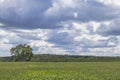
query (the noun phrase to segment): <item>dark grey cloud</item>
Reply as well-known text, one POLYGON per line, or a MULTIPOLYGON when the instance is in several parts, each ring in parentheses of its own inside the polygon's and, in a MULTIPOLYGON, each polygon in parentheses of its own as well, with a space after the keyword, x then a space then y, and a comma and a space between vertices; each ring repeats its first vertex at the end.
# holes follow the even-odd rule
POLYGON ((6 25, 8 26, 15 27, 17 26, 21 28, 36 28, 40 27, 42 28, 46 27, 50 28, 49 27, 44 20, 43 14, 44 10, 45 12, 51 5, 50 6, 51 2, 50 0, 45 1, 47 0, 19 0, 21 1, 13 0, 1 0, 0 3, 0 22, 1 22, 6 25))
POLYGON ((116 19, 111 21, 110 22, 108 25, 102 24, 101 25, 97 30, 96 33, 100 34, 104 36, 111 36, 109 35, 115 36, 119 36, 120 34, 120 19, 116 19))
POLYGON ((59 23, 61 21, 74 20, 79 21, 85 23, 83 22, 96 21, 105 21, 115 19, 119 17, 120 12, 119 8, 113 7, 115 6, 106 5, 97 1, 98 0, 90 0, 92 1, 86 0, 88 1, 82 0, 74 0, 73 3, 72 5, 71 3, 71 8, 69 5, 63 6, 60 4, 60 0, 56 1, 54 0, 52 7, 49 8, 47 12, 47 17, 52 17, 51 20, 52 20, 56 19, 59 23), (74 13, 78 14, 77 15, 77 16, 75 19, 74 13), (53 12, 55 13, 52 13, 53 12))
POLYGON ((119 17, 120 17, 119 15, 120 13, 119 9, 117 9, 114 7, 109 5, 105 5, 101 3, 96 1, 97 0, 88 0, 88 1, 83 3, 82 5, 78 4, 80 6, 76 9, 78 13, 78 20, 85 22, 88 21, 105 21, 115 19, 119 17), (82 8, 79 8, 80 7, 82 8))
POLYGON ((74 20, 84 22, 93 21, 91 20, 98 21, 103 21, 117 18, 118 16, 119 18, 120 11, 114 7, 112 6, 105 5, 101 3, 96 0, 88 1, 82 0, 69 0, 68 2, 70 1, 71 1, 71 4, 69 4, 68 5, 67 1, 59 0, 56 1, 56 0, 20 0, 21 1, 15 0, 0 0, 0 22, 1 22, 6 25, 10 27, 23 28, 29 29, 34 28, 41 28, 45 29, 58 28, 62 26, 58 25, 62 22, 70 20, 74 20), (76 16, 75 18, 75 14, 76 12, 76 16))
POLYGON ((73 42, 70 40, 73 38, 68 38, 69 36, 70 35, 66 32, 60 33, 56 32, 56 34, 54 31, 53 33, 52 32, 50 37, 49 35, 49 40, 47 41, 54 43, 61 45, 61 44, 64 45, 68 45, 73 42), (52 35, 52 34, 53 34, 53 35, 52 35))

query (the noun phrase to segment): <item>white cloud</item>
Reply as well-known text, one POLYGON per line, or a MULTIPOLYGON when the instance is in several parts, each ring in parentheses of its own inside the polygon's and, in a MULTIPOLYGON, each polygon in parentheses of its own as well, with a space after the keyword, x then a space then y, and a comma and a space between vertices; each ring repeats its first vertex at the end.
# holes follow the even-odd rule
POLYGON ((3 56, 10 56, 10 50, 13 45, 11 44, 1 44, 0 42, 0 57, 3 56))
POLYGON ((101 56, 120 56, 119 52, 120 54, 120 47, 118 46, 116 47, 112 48, 114 47, 108 48, 89 48, 90 52, 89 50, 89 53, 92 53, 92 55, 101 56), (98 53, 99 53, 99 54, 98 55, 98 53))
MULTIPOLYGON (((56 46, 68 51, 71 55, 73 53, 79 55, 77 54, 83 55, 84 52, 85 56, 87 54, 89 55, 92 54, 94 53, 92 52, 91 51, 90 53, 89 48, 93 49, 96 48, 102 49, 101 50, 105 48, 111 49, 111 47, 113 48, 117 46, 118 44, 118 39, 116 37, 108 36, 102 36, 101 34, 97 34, 96 32, 102 24, 109 25, 109 22, 94 22, 92 21, 88 23, 81 23, 73 21, 69 22, 71 23, 67 22, 62 25, 65 25, 64 28, 58 29, 60 30, 56 29, 58 30, 53 30, 50 35, 52 36, 47 39, 54 44, 56 44, 56 46)), ((107 51, 106 50, 106 55, 108 55, 107 51)), ((96 53, 93 54, 98 55, 97 54, 97 51, 96 53)), ((98 54, 99 56, 99 51, 98 54)), ((105 51, 104 54, 105 56, 105 51)), ((111 52, 110 55, 112 54, 111 52)))
POLYGON ((0 23, 0 27, 4 26, 4 24, 0 23))
POLYGON ((78 18, 78 13, 76 12, 74 12, 74 17, 77 18, 78 18))
POLYGON ((35 53, 42 54, 52 54, 63 55, 67 55, 68 54, 69 56, 70 53, 63 49, 59 48, 55 47, 57 48, 51 47, 40 47, 38 51, 38 52, 35 53))
POLYGON ((109 5, 120 6, 120 0, 96 0, 103 3, 106 5, 109 5))
POLYGON ((51 47, 55 45, 53 44, 51 44, 47 42, 38 40, 33 40, 35 41, 31 41, 30 44, 31 46, 40 47, 51 47))

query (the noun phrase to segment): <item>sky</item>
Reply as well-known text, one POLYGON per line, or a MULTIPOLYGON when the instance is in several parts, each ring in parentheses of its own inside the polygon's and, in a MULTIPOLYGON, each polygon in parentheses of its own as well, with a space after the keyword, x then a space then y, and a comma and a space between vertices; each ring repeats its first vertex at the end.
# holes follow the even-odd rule
POLYGON ((0 0, 0 56, 9 56, 11 47, 13 47, 19 44, 29 44, 33 49, 35 54, 51 54, 72 55, 82 55, 103 56, 120 56, 120 0, 0 0))

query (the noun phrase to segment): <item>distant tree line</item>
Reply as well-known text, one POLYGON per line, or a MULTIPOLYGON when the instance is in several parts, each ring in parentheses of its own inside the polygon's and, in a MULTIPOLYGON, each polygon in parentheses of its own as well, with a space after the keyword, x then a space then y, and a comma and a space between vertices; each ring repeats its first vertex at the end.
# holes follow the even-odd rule
POLYGON ((32 56, 34 57, 30 60, 33 62, 113 62, 120 61, 120 57, 103 57, 89 56, 85 56, 71 55, 56 55, 52 54, 54 55, 50 54, 37 54, 32 56))
MULTIPOLYGON (((88 56, 81 56, 71 55, 73 56, 67 55, 59 55, 45 54, 34 54, 33 57, 32 56, 30 61, 33 62, 119 62, 120 61, 120 57, 102 57, 88 56)), ((1 56, 0 61, 8 62, 12 62, 15 61, 14 58, 16 56, 12 56, 10 57, 2 57, 1 56)), ((29 61, 24 59, 22 60, 20 58, 19 59, 19 60, 17 58, 17 62, 18 61, 29 61)))
POLYGON ((23 61, 39 62, 113 62, 120 61, 120 57, 101 57, 89 56, 85 56, 71 55, 60 55, 46 54, 34 54, 33 56, 33 50, 31 46, 26 44, 19 44, 21 45, 16 45, 18 46, 13 47, 10 49, 11 55, 10 57, 0 57, 0 61, 9 62, 17 61, 21 61, 25 62, 23 61))

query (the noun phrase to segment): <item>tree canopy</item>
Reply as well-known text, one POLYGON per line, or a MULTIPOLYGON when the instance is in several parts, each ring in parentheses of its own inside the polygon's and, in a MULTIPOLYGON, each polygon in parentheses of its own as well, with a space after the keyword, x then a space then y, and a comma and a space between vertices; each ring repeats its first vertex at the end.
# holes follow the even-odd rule
POLYGON ((32 56, 33 56, 33 50, 31 46, 26 44, 22 44, 24 45, 21 44, 19 45, 18 45, 14 47, 13 46, 10 50, 12 57, 13 55, 14 61, 30 61, 32 56))

